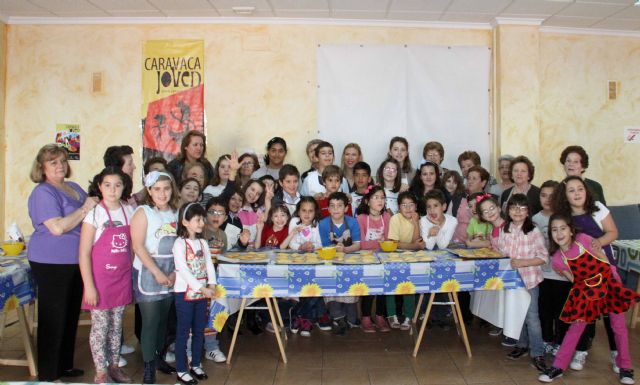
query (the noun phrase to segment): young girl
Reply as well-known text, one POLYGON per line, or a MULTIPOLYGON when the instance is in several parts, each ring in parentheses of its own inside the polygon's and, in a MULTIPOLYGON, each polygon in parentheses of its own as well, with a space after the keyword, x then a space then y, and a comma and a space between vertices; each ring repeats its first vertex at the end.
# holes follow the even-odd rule
POLYGON ((107 383, 113 381, 120 383, 131 383, 131 378, 118 367, 120 351, 123 315, 125 306, 132 302, 131 259, 132 255, 129 228, 129 222, 133 212, 132 208, 122 201, 131 195, 131 179, 118 168, 108 167, 94 177, 89 189, 89 196, 97 196, 101 202, 90 210, 83 221, 80 239, 79 261, 84 287, 83 309, 91 311, 92 324, 90 335, 90 345, 96 371, 94 383, 107 383))
MULTIPOLYGON (((235 186, 235 180, 238 170, 240 167, 236 151, 231 154, 226 154, 219 157, 216 163, 214 176, 211 180, 209 185, 204 188, 203 193, 208 196, 215 197, 223 195, 224 196, 228 196, 233 190, 235 186)), ((206 205, 206 201, 202 204, 206 205)))
POLYGON ((244 205, 243 192, 236 187, 229 199, 227 203, 227 214, 225 222, 221 225, 221 229, 224 230, 227 237, 227 250, 234 249, 246 249, 251 235, 249 230, 243 230, 243 225, 241 220, 238 215, 244 205))
MULTIPOLYGON (((184 166, 183 173, 180 180, 183 180, 189 178, 195 179, 199 184, 201 188, 208 185, 209 181, 206 177, 206 169, 204 165, 198 161, 193 162, 187 162, 184 166)), ((207 194, 201 193, 199 201, 204 205, 212 196, 208 192, 207 194)))
POLYGON ((290 240, 288 232, 288 226, 290 218, 290 212, 284 204, 280 204, 272 207, 269 211, 266 223, 259 219, 257 223, 256 249, 261 247, 274 248, 286 248, 286 244, 282 247, 281 246, 286 239, 288 245, 290 240))
POLYGON ((447 210, 447 214, 451 215, 455 217, 457 213, 457 206, 454 211, 454 201, 459 202, 461 198, 465 196, 465 189, 464 182, 461 175, 457 171, 453 170, 449 170, 443 174, 442 180, 445 188, 448 192, 451 198, 452 204, 449 204, 447 210))
POLYGON ((343 148, 341 167, 344 176, 347 181, 349 188, 349 192, 353 192, 355 190, 354 179, 354 167, 357 162, 362 161, 362 153, 361 149, 359 145, 355 143, 349 143, 343 148))
POLYGON ((531 219, 530 208, 526 194, 513 194, 507 203, 508 218, 498 238, 498 249, 502 254, 510 257, 512 268, 517 269, 530 295, 531 299, 521 334, 514 350, 507 355, 509 359, 518 359, 529 351, 533 359, 533 365, 540 371, 546 370, 543 342, 540 321, 538 312, 539 284, 543 279, 541 265, 548 261, 548 253, 545 247, 543 235, 534 225, 531 219))
POLYGON ((263 183, 257 180, 251 180, 245 187, 242 192, 244 204, 237 214, 237 216, 241 222, 244 230, 249 230, 250 234, 248 242, 248 247, 253 248, 256 242, 257 226, 258 218, 262 216, 265 211, 265 203, 270 204, 270 200, 265 200, 266 196, 265 187, 263 183))
POLYGON ((251 179, 251 175, 259 168, 259 161, 257 157, 254 153, 243 153, 238 159, 240 167, 238 179, 237 184, 240 188, 244 187, 249 181, 251 179))
POLYGON ((392 215, 398 213, 398 202, 397 200, 398 194, 401 190, 401 184, 400 165, 396 159, 392 158, 388 158, 382 162, 377 172, 377 184, 384 188, 386 199, 386 208, 390 211, 392 215))
POLYGON ((551 216, 549 228, 550 249, 553 253, 553 268, 573 282, 571 292, 565 303, 560 319, 571 324, 556 355, 553 366, 538 377, 539 381, 548 383, 561 376, 571 360, 578 341, 588 323, 593 323, 600 315, 609 314, 610 319, 618 349, 616 364, 619 368, 620 384, 634 384, 632 362, 629 353, 628 334, 623 313, 640 300, 639 294, 623 286, 615 268, 610 264, 606 255, 600 249, 592 247, 593 238, 585 234, 576 232, 571 216, 564 213, 556 213, 551 216))
MULTIPOLYGON (((594 199, 591 191, 586 185, 583 179, 578 176, 569 176, 562 181, 554 192, 554 197, 552 205, 554 213, 561 213, 570 214, 573 218, 577 231, 585 234, 593 238, 590 248, 602 248, 612 266, 616 265, 611 244, 618 236, 618 231, 612 216, 604 205, 594 199)), ((583 337, 578 345, 578 349, 570 366, 575 370, 581 370, 585 364, 591 340, 595 337, 595 322, 587 326, 583 337)), ((608 339, 613 371, 617 373, 619 368, 615 365, 615 358, 617 354, 616 340, 608 317, 605 313, 603 319, 608 339)))
POLYGON ((133 276, 135 301, 139 304, 142 319, 141 348, 144 362, 143 383, 155 383, 155 367, 167 374, 175 373, 175 369, 167 364, 160 355, 165 346, 165 336, 169 311, 173 302, 172 288, 175 281, 175 268, 172 249, 176 236, 177 215, 176 211, 178 199, 177 189, 171 175, 165 172, 152 171, 145 177, 144 184, 146 188, 143 204, 137 208, 131 220, 131 239, 135 254, 133 276))
MULTIPOLYGON (((379 242, 387 239, 389 231, 390 215, 385 209, 385 198, 384 189, 380 186, 371 186, 365 191, 365 195, 356 211, 358 223, 360 228, 360 246, 362 250, 379 250, 379 242)), ((366 296, 362 298, 361 306, 362 316, 362 328, 364 332, 369 333, 375 332, 375 326, 382 332, 387 332, 390 330, 385 321, 384 316, 385 296, 366 296), (376 300, 376 310, 377 314, 372 314, 372 308, 374 297, 376 300)))
POLYGON ((410 191, 400 193, 398 198, 399 204, 399 213, 390 218, 388 239, 398 241, 398 248, 408 250, 420 250, 425 249, 426 245, 420 234, 420 217, 416 211, 417 205, 417 197, 410 191))
POLYGON ((198 181, 194 178, 185 178, 180 182, 179 189, 179 204, 183 205, 187 203, 198 202, 201 194, 201 187, 198 181))
POLYGON ((318 228, 318 223, 320 219, 320 211, 316 200, 312 197, 301 197, 297 205, 296 210, 289 224, 289 234, 291 235, 288 244, 284 241, 281 246, 288 247, 294 250, 306 252, 312 252, 317 249, 322 247, 322 244, 318 228))
POLYGON ((412 167, 409 155, 409 143, 405 138, 396 136, 390 140, 389 147, 388 157, 395 159, 399 165, 398 173, 400 174, 401 180, 401 191, 405 191, 409 189, 409 184, 414 177, 415 171, 412 167))
POLYGON ((193 374, 199 381, 209 378, 200 365, 204 341, 204 331, 206 324, 207 298, 215 298, 215 291, 216 277, 208 246, 203 237, 205 210, 198 203, 188 203, 180 208, 177 233, 179 237, 174 243, 173 248, 174 261, 177 274, 174 289, 174 294, 177 317, 176 342, 175 350, 177 371, 177 379, 187 385, 194 385, 199 382, 190 375, 193 374), (190 370, 187 372, 187 343, 190 333, 192 341, 190 370))
POLYGON ((424 196, 430 191, 434 189, 438 189, 444 193, 447 205, 449 205, 450 198, 447 191, 441 186, 439 166, 435 163, 427 161, 421 165, 418 171, 411 182, 410 189, 419 199, 417 211, 420 216, 426 215, 426 207, 424 203, 424 196))
POLYGON ((491 243, 490 239, 492 230, 491 224, 486 222, 480 221, 477 209, 477 203, 483 199, 488 194, 478 193, 474 193, 469 196, 469 207, 472 215, 467 227, 467 233, 468 237, 466 243, 467 247, 474 248, 490 247, 491 243))

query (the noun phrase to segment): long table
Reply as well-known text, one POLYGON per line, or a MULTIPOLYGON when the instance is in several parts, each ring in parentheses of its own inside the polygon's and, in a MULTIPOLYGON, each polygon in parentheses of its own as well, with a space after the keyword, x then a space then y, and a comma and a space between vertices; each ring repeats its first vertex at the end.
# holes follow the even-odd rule
MULTIPOLYGON (((480 259, 470 260, 462 259, 450 253, 437 252, 433 254, 435 260, 431 262, 400 263, 396 262, 361 265, 345 265, 328 263, 312 265, 282 265, 271 262, 260 264, 230 263, 219 263, 218 268, 218 298, 211 306, 210 323, 216 330, 221 331, 228 316, 238 308, 241 313, 249 299, 265 298, 272 318, 272 325, 283 327, 276 303, 274 298, 297 297, 386 295, 437 293, 456 293, 460 291, 506 290, 523 289, 524 285, 517 271, 511 268, 509 259, 480 259), (241 299, 239 307, 234 300, 241 299)), ((283 361, 286 361, 280 334, 276 332, 276 338, 281 349, 283 361)), ((235 338, 233 338, 229 356, 232 355, 235 338)))
POLYGON ((35 287, 31 274, 31 270, 25 255, 21 255, 16 257, 0 257, 0 339, 2 339, 7 317, 14 309, 17 313, 26 355, 26 360, 14 359, 0 358, 0 365, 10 365, 27 366, 31 376, 36 376, 37 372, 35 364, 34 353, 31 330, 28 324, 26 313, 26 308, 30 303, 34 301, 36 296, 35 287))
MULTIPOLYGON (((617 257, 617 269, 622 270, 628 273, 633 272, 640 274, 640 240, 617 240, 612 243, 612 246, 617 257)), ((640 321, 640 305, 636 304, 633 309, 630 322, 630 328, 635 328, 638 321, 640 321)), ((640 291, 640 277, 637 284, 636 291, 640 291)))

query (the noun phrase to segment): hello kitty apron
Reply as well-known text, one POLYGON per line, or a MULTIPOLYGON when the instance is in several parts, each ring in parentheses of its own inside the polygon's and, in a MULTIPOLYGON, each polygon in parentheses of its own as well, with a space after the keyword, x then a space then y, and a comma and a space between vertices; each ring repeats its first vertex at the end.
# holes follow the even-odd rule
POLYGON ((377 228, 372 228, 370 225, 370 216, 368 215, 366 216, 367 224, 367 231, 365 235, 365 241, 379 241, 384 240, 384 234, 385 226, 384 221, 382 216, 380 216, 381 227, 377 228))
POLYGON ((126 213, 121 204, 121 208, 126 225, 115 227, 108 209, 102 201, 100 204, 105 210, 109 219, 109 225, 104 230, 93 246, 91 255, 93 279, 99 300, 96 306, 91 306, 83 302, 82 308, 86 310, 101 309, 109 309, 128 304, 132 302, 132 261, 130 229, 126 213))

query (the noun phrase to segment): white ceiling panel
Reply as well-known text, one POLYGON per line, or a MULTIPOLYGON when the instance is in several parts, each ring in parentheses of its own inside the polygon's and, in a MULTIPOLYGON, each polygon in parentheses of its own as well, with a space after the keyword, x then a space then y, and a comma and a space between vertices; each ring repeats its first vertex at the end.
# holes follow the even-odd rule
POLYGON ((193 10, 185 9, 181 10, 169 9, 162 9, 162 13, 168 17, 194 17, 194 15, 199 15, 196 17, 220 17, 221 15, 219 12, 212 8, 207 10, 193 10))
POLYGON ((22 0, 0 0, 0 13, 6 16, 8 16, 41 17, 54 16, 51 12, 26 1, 22 0))
POLYGON ((569 5, 569 3, 554 1, 528 0, 516 0, 508 6, 500 16, 517 15, 523 15, 550 16, 561 10, 569 5))
POLYGON ((86 0, 30 0, 31 3, 37 6, 48 10, 56 14, 73 12, 75 11, 79 12, 96 11, 100 9, 86 0))
POLYGON ((117 10, 115 11, 109 11, 110 14, 116 17, 165 17, 167 16, 158 10, 117 10))
MULTIPOLYGON (((275 17, 274 13, 270 10, 257 10, 257 9, 253 11, 249 17, 275 17)), ((218 13, 219 12, 221 16, 226 17, 247 17, 243 15, 239 15, 231 9, 218 9, 218 13)))
POLYGON ((89 0, 96 6, 111 13, 118 12, 135 11, 157 11, 157 9, 146 0, 89 0))
POLYGON ((583 3, 574 3, 560 11, 555 15, 559 16, 582 17, 605 18, 622 10, 627 6, 623 5, 609 4, 583 3))
POLYGON ((385 18, 386 12, 382 11, 362 11, 340 10, 335 10, 331 13, 333 18, 344 19, 367 19, 382 20, 385 18))
POLYGON ((640 6, 632 6, 624 9, 610 16, 612 18, 635 19, 640 19, 640 6))
POLYGON ((318 18, 322 19, 331 17, 331 13, 329 9, 323 10, 314 10, 284 9, 275 9, 275 17, 290 18, 318 18))
POLYGON ((635 0, 576 0, 577 3, 582 3, 603 4, 614 4, 629 5, 633 5, 635 2, 635 0))
POLYGON ((500 12, 506 8, 513 0, 480 0, 482 1, 474 0, 454 0, 451 5, 447 8, 447 12, 466 13, 483 13, 487 14, 491 13, 495 14, 500 12))
POLYGON ((266 0, 244 0, 240 1, 234 0, 210 0, 214 7, 219 10, 223 9, 230 10, 233 8, 231 7, 250 6, 254 7, 258 11, 271 11, 271 7, 266 0))
POLYGON ((153 6, 164 11, 165 10, 178 10, 197 11, 212 10, 215 8, 206 0, 182 0, 178 1, 172 0, 148 0, 153 6))
POLYGON ((368 12, 375 11, 386 11, 390 4, 390 0, 332 0, 330 5, 333 10, 347 10, 351 11, 355 10, 368 12))
POLYGON ((56 11, 56 15, 60 17, 70 18, 79 17, 107 17, 112 16, 106 12, 101 10, 97 10, 93 11, 89 10, 84 11, 80 10, 75 11, 56 11))
POLYGON ((392 11, 388 13, 387 18, 393 20, 418 21, 438 21, 443 13, 441 12, 422 12, 416 11, 410 12, 392 11))
POLYGON ((447 12, 441 16, 440 20, 443 21, 453 22, 478 23, 488 23, 492 22, 495 18, 495 14, 471 13, 463 13, 451 12, 447 12))
POLYGON ((640 29, 640 19, 615 19, 609 18, 597 23, 593 25, 593 28, 609 29, 614 30, 635 30, 640 29))
POLYGON ((562 27, 573 28, 587 28, 601 20, 597 18, 568 17, 558 16, 552 16, 552 17, 544 21, 543 25, 546 26, 562 27))
POLYGON ((311 10, 329 10, 329 4, 328 0, 268 0, 275 10, 282 9, 288 9, 311 10))
POLYGON ((446 10, 453 0, 432 0, 428 1, 422 0, 393 0, 389 9, 391 13, 392 12, 414 11, 429 12, 442 12, 446 10))

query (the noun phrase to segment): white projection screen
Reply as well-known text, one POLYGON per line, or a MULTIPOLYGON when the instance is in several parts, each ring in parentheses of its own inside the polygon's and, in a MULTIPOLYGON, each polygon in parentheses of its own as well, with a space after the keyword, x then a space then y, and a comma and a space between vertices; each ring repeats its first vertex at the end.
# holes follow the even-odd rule
POLYGON ((412 46, 322 45, 317 49, 318 77, 318 127, 319 137, 332 143, 336 153, 336 164, 340 164, 340 157, 345 144, 355 142, 361 146, 365 161, 370 164, 373 174, 387 154, 389 141, 394 136, 404 136, 409 141, 411 161, 415 169, 421 163, 423 144, 434 140, 442 143, 445 149, 444 167, 458 170, 457 157, 464 150, 474 150, 480 154, 484 168, 490 169, 490 138, 489 125, 490 103, 490 70, 491 50, 485 46, 412 46))

